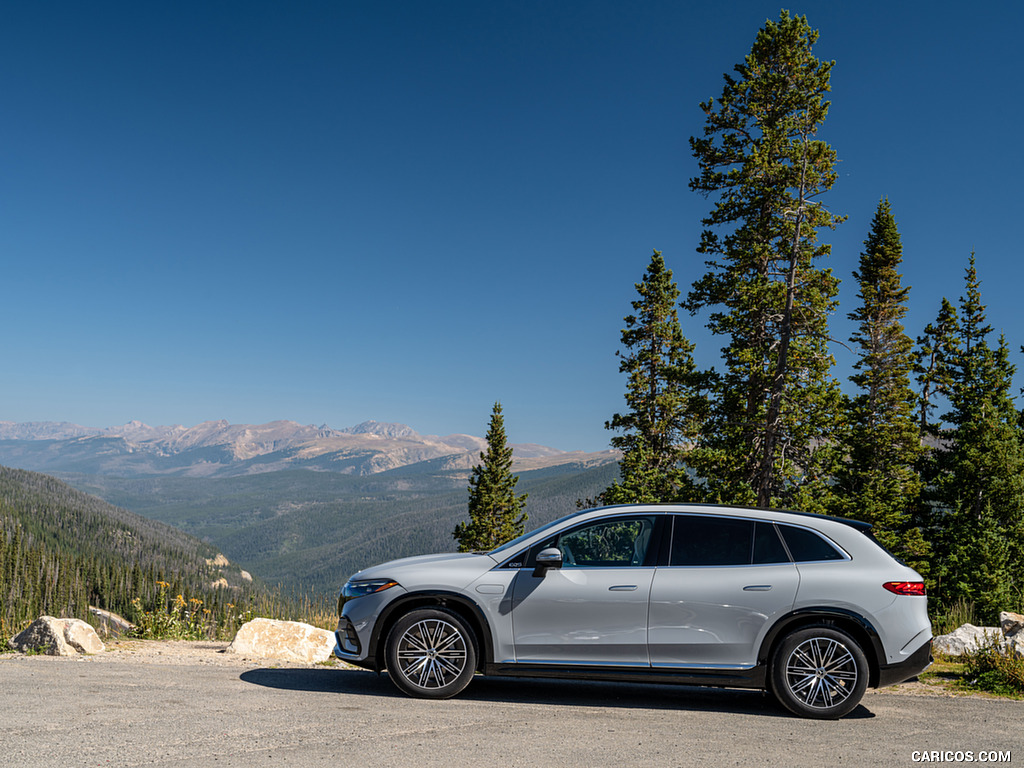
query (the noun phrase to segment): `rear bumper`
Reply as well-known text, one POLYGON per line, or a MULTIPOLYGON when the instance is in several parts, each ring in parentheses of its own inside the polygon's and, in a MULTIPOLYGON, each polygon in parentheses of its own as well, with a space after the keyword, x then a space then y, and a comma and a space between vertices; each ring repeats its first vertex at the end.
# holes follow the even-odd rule
POLYGON ((900 683, 916 676, 926 669, 932 664, 931 643, 931 637, 905 660, 897 664, 880 667, 879 674, 878 687, 883 687, 900 683))

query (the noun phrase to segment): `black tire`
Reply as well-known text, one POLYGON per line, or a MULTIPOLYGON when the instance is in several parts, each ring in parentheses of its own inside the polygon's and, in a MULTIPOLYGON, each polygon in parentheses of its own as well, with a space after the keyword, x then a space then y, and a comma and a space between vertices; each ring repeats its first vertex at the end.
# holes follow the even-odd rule
POLYGON ((867 687, 869 668, 865 654, 856 641, 844 632, 830 627, 812 627, 798 630, 786 636, 778 646, 773 656, 769 673, 773 694, 786 709, 799 716, 818 719, 837 719, 851 712, 860 702, 867 687))
POLYGON ((385 649, 387 670, 392 681, 402 692, 412 697, 437 699, 448 698, 461 692, 473 678, 476 669, 477 657, 472 631, 460 617, 448 611, 437 608, 424 608, 411 611, 396 622, 388 636, 385 649))

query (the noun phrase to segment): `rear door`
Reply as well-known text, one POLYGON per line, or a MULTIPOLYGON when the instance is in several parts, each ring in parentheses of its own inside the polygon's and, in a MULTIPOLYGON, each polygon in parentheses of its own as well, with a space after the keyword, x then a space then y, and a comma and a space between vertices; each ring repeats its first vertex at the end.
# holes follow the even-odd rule
POLYGON ((651 586, 649 632, 649 653, 653 667, 703 667, 746 668, 754 666, 761 639, 775 620, 793 608, 800 576, 783 546, 774 523, 722 516, 681 514, 674 516, 669 566, 658 569, 651 586))

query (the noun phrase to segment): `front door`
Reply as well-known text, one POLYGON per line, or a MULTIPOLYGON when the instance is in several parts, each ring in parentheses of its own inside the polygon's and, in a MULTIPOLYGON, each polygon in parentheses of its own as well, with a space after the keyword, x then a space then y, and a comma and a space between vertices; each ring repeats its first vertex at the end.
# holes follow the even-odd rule
POLYGON ((609 666, 648 666, 647 635, 648 604, 655 568, 648 565, 655 515, 608 518, 590 522, 571 530, 544 544, 557 546, 562 552, 563 566, 536 576, 532 568, 520 569, 513 586, 512 622, 517 663, 581 664, 609 666))

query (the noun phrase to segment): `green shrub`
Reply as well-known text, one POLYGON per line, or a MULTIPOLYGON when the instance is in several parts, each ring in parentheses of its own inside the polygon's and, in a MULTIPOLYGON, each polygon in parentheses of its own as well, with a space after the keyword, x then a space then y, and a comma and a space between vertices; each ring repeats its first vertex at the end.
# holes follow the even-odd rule
POLYGON ((1014 648, 1003 647, 1000 636, 995 635, 990 637, 986 644, 974 651, 964 655, 964 687, 974 690, 980 690, 1004 696, 1024 696, 1024 654, 1014 648))

